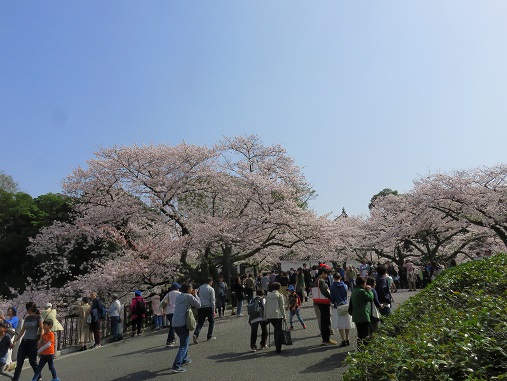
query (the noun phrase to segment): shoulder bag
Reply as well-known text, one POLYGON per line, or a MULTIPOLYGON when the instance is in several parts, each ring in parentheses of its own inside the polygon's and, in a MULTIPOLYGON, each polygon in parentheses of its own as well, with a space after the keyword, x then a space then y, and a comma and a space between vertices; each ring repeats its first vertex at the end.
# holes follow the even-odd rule
POLYGON ((196 322, 195 317, 193 311, 191 307, 190 306, 187 310, 186 315, 186 326, 189 331, 191 331, 195 330, 196 326, 196 322))

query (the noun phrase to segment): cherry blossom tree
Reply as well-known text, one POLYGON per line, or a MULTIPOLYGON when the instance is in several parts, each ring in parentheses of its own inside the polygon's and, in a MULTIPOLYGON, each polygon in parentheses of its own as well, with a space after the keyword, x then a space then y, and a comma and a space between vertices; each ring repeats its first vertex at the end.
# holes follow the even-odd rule
POLYGON ((506 180, 507 174, 507 165, 501 165, 490 167, 484 167, 470 170, 460 171, 449 174, 436 174, 428 176, 415 182, 415 187, 419 195, 428 207, 439 212, 447 218, 459 221, 466 221, 481 230, 487 229, 493 233, 498 241, 503 244, 504 250, 507 245, 507 184, 506 180))
POLYGON ((77 241, 85 237, 95 249, 93 258, 86 263, 88 272, 69 284, 70 289, 90 287, 111 290, 135 288, 141 284, 150 287, 165 283, 173 276, 181 276, 201 280, 209 274, 216 275, 220 268, 227 276, 232 276, 232 264, 244 262, 259 264, 272 263, 290 250, 301 255, 311 252, 331 252, 329 221, 306 208, 307 201, 313 196, 313 192, 299 169, 281 146, 264 146, 257 136, 225 138, 212 148, 183 144, 175 146, 160 145, 102 148, 85 168, 77 168, 64 183, 65 192, 77 201, 75 205, 76 216, 72 223, 55 225, 45 230, 32 244, 32 255, 53 252, 60 262, 55 268, 65 271, 67 263, 66 255, 77 241))

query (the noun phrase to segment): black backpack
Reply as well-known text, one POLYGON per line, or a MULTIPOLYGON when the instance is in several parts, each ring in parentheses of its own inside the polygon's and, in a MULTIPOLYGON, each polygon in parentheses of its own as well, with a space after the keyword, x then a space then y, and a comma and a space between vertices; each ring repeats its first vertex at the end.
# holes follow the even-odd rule
POLYGON ((146 313, 146 306, 144 300, 140 299, 136 299, 136 304, 135 306, 132 314, 134 314, 138 316, 140 316, 146 313))

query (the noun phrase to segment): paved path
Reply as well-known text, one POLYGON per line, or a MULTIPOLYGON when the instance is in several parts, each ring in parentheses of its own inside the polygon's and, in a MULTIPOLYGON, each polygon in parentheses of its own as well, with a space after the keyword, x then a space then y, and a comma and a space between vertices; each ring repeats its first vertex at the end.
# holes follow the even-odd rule
MULTIPOLYGON (((342 363, 351 347, 345 348, 321 346, 321 339, 318 335, 318 327, 311 302, 303 304, 302 315, 309 328, 303 330, 299 323, 295 324, 296 330, 292 333, 294 345, 283 347, 281 355, 275 354, 274 347, 253 353, 249 349, 250 328, 246 317, 228 317, 216 320, 214 335, 218 339, 189 346, 189 356, 193 361, 184 373, 173 374, 170 369, 178 347, 165 347, 167 330, 149 332, 138 337, 111 344, 106 344, 99 348, 82 352, 69 353, 58 358, 55 363, 59 377, 64 381, 124 381, 169 380, 215 381, 220 380, 224 381, 295 380, 323 378, 339 381, 344 370, 342 363)), ((399 292, 395 296, 398 305, 415 293, 399 292)), ((21 380, 29 380, 34 373, 26 367, 22 374, 21 380)), ((49 371, 45 367, 43 375, 46 380, 51 379, 49 371)), ((200 334, 206 338, 207 322, 200 334)), ((355 331, 350 341, 355 343, 355 331)), ((338 332, 333 338, 339 340, 338 332)), ((271 331, 271 345, 273 340, 271 331)))

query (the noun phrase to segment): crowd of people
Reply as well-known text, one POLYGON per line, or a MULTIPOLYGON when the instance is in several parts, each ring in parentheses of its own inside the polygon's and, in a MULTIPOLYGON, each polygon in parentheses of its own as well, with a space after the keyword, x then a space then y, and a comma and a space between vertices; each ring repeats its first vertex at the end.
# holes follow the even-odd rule
MULTIPOLYGON (((140 335, 146 318, 150 315, 154 330, 169 328, 165 346, 179 346, 172 367, 172 372, 183 372, 191 361, 188 352, 190 340, 195 344, 199 343, 201 332, 207 320, 206 340, 216 340, 213 334, 216 318, 225 317, 230 304, 230 316, 242 317, 245 306, 250 327, 250 350, 255 351, 268 348, 268 325, 273 327, 275 352, 280 354, 284 341, 284 330, 291 331, 295 329, 294 323, 300 323, 302 330, 307 328, 300 311, 302 304, 312 301, 323 345, 335 345, 346 347, 350 345, 350 329, 357 328, 358 349, 367 345, 382 318, 390 314, 393 301, 392 293, 404 286, 402 274, 406 274, 406 285, 409 291, 421 285, 416 279, 422 271, 407 260, 402 269, 393 269, 391 265, 374 267, 363 260, 358 267, 352 265, 333 268, 323 263, 310 268, 305 264, 300 268, 281 271, 264 272, 255 277, 250 274, 235 277, 229 286, 221 275, 216 282, 211 278, 195 290, 190 283, 172 283, 168 291, 152 292, 145 300, 141 291, 136 290, 130 303, 128 317, 130 321, 131 336, 140 335), (331 338, 337 330, 341 339, 339 343, 331 338), (261 329, 260 342, 257 347, 259 328, 261 329)), ((0 310, 0 374, 18 381, 26 357, 34 372, 33 380, 39 380, 42 369, 47 363, 54 381, 59 381, 54 365, 57 345, 57 331, 63 329, 57 318, 56 311, 49 302, 40 311, 32 301, 26 304, 26 313, 21 330, 15 335, 19 322, 16 307, 10 307, 5 316, 0 310), (19 343, 14 373, 9 372, 12 348, 19 343)), ((119 341, 124 338, 119 328, 125 311, 117 295, 111 295, 110 306, 106 307, 95 291, 87 297, 83 297, 70 311, 77 321, 77 339, 80 351, 87 351, 89 343, 93 342, 92 348, 101 347, 101 322, 108 317, 111 327, 111 341, 119 341)))

